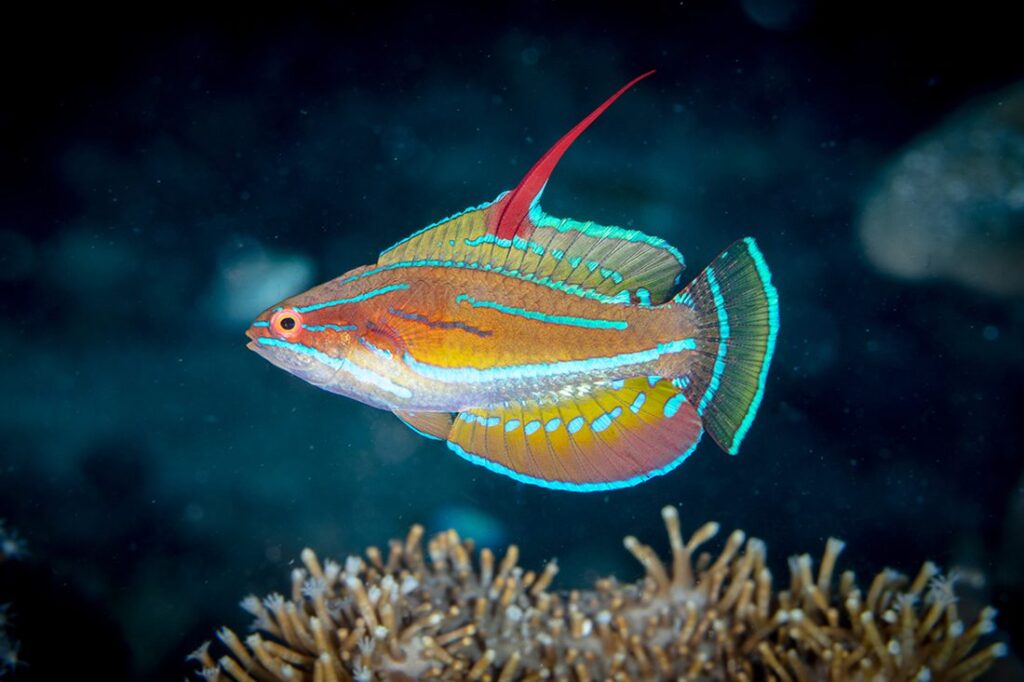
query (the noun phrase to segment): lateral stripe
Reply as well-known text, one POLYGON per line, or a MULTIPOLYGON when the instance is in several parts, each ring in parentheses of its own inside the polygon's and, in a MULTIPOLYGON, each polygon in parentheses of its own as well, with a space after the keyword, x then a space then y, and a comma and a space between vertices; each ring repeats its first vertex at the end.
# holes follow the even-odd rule
POLYGON ((411 369, 426 378, 446 383, 461 383, 474 384, 507 380, 519 380, 616 369, 625 366, 655 361, 664 355, 696 349, 696 342, 692 337, 681 340, 658 344, 655 348, 605 357, 547 363, 541 363, 482 369, 472 367, 456 368, 444 367, 418 361, 408 351, 404 355, 404 360, 411 369))
POLYGON ((607 329, 624 330, 628 328, 628 323, 623 320, 614 320, 587 318, 571 316, 551 315, 538 311, 509 306, 496 302, 476 299, 466 294, 456 295, 456 303, 468 303, 471 307, 492 309, 507 314, 548 323, 569 326, 575 326, 593 329, 607 329))
POLYGON ((409 284, 394 284, 375 289, 353 297, 337 299, 320 303, 295 308, 296 312, 304 313, 344 304, 359 302, 373 298, 395 291, 409 289, 409 284))
MULTIPOLYGON (((566 284, 547 276, 539 278, 529 273, 524 273, 517 270, 509 270, 502 267, 463 261, 423 259, 425 260, 403 261, 381 266, 336 280, 340 285, 388 271, 407 268, 430 267, 441 267, 492 272, 549 288, 558 291, 611 304, 630 304, 630 291, 624 290, 613 296, 608 296, 588 288, 573 284, 566 284)), ((665 303, 658 307, 671 308, 672 303, 665 303)))
POLYGON ((320 332, 329 330, 338 332, 347 331, 354 331, 358 328, 354 325, 336 325, 338 324, 326 323, 328 324, 316 325, 308 325, 304 324, 302 325, 305 330, 315 332, 320 332))
POLYGON ((359 381, 370 384, 401 398, 412 398, 411 390, 396 384, 389 379, 356 364, 346 359, 331 356, 315 348, 301 344, 285 341, 271 337, 261 337, 255 340, 262 345, 286 349, 312 358, 330 367, 346 372, 359 381))
POLYGON ((382 359, 389 360, 392 356, 391 352, 386 349, 382 349, 366 339, 360 336, 358 340, 361 345, 374 354, 382 359))

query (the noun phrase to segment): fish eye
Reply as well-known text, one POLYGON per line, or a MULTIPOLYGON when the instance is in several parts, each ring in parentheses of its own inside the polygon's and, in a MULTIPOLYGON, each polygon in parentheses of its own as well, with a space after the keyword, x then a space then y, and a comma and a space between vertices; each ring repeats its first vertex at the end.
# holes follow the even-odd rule
POLYGON ((289 308, 285 308, 275 312, 271 319, 270 324, 271 330, 277 335, 286 338, 292 338, 297 335, 301 328, 301 315, 293 309, 289 308))

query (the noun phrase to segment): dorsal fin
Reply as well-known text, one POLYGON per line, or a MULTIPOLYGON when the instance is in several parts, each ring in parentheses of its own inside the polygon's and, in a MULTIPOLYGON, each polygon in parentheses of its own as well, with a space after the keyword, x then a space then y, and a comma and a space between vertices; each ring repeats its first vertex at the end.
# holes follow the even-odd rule
POLYGON ((488 214, 496 208, 493 203, 467 210, 418 232, 381 253, 376 267, 393 267, 414 263, 464 267, 500 272, 586 296, 589 292, 621 302, 635 302, 655 305, 666 302, 674 292, 684 266, 682 255, 665 241, 638 231, 548 216, 536 205, 530 214, 531 238, 501 239, 487 230, 488 214))
POLYGON ((605 110, 636 83, 656 72, 651 70, 635 78, 621 88, 561 138, 537 161, 520 182, 500 203, 497 210, 492 215, 494 222, 491 230, 498 238, 509 239, 514 236, 529 237, 529 230, 522 229, 532 206, 536 203, 555 167, 565 152, 572 144, 605 110))
POLYGON ((559 159, 578 136, 613 102, 634 84, 649 75, 651 71, 629 82, 559 140, 533 167, 514 190, 503 194, 493 201, 469 209, 426 227, 381 253, 377 266, 392 267, 404 263, 438 264, 491 270, 524 278, 584 296, 610 297, 614 301, 656 305, 667 301, 675 292, 683 266, 682 254, 662 240, 637 231, 548 216, 540 209, 538 198, 559 159))

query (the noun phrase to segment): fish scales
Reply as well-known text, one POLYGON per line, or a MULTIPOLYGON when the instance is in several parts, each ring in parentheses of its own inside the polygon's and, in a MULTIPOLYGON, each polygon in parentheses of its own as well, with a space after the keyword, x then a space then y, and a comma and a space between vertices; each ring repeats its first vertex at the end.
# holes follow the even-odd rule
MULTIPOLYGON (((408 410, 457 411, 477 405, 526 397, 537 399, 626 376, 658 374, 669 376, 685 374, 686 355, 694 351, 682 348, 681 341, 694 338, 692 315, 678 313, 671 304, 655 307, 597 301, 499 273, 447 266, 424 267, 380 271, 347 283, 330 283, 294 299, 291 305, 304 312, 304 325, 325 330, 314 347, 330 355, 341 355, 350 343, 348 327, 352 319, 370 319, 377 328, 397 331, 395 339, 378 332, 373 347, 396 356, 402 353, 406 362, 389 364, 378 362, 380 355, 368 348, 351 360, 409 390, 409 398, 395 396, 392 406, 408 410)), ((346 394, 349 380, 344 373, 334 373, 329 382, 318 382, 325 390, 346 394)))

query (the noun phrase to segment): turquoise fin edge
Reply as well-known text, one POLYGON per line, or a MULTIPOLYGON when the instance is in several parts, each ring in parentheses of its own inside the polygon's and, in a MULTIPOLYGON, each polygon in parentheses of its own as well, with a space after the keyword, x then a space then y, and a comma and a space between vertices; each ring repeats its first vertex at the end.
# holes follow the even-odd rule
POLYGON ((758 387, 748 410, 734 436, 733 441, 728 451, 729 455, 736 455, 742 442, 748 431, 763 399, 769 367, 774 354, 780 323, 778 299, 778 293, 771 281, 771 274, 763 255, 752 237, 746 237, 744 241, 748 248, 748 252, 754 261, 767 300, 769 315, 769 331, 765 354, 762 360, 758 381, 758 387))
POLYGON ((467 451, 457 444, 446 440, 447 447, 466 461, 522 483, 539 486, 548 489, 580 493, 597 492, 629 488, 644 482, 654 477, 663 475, 672 471, 689 458, 700 442, 703 435, 703 428, 689 449, 663 467, 623 480, 586 484, 547 480, 526 475, 467 451))

